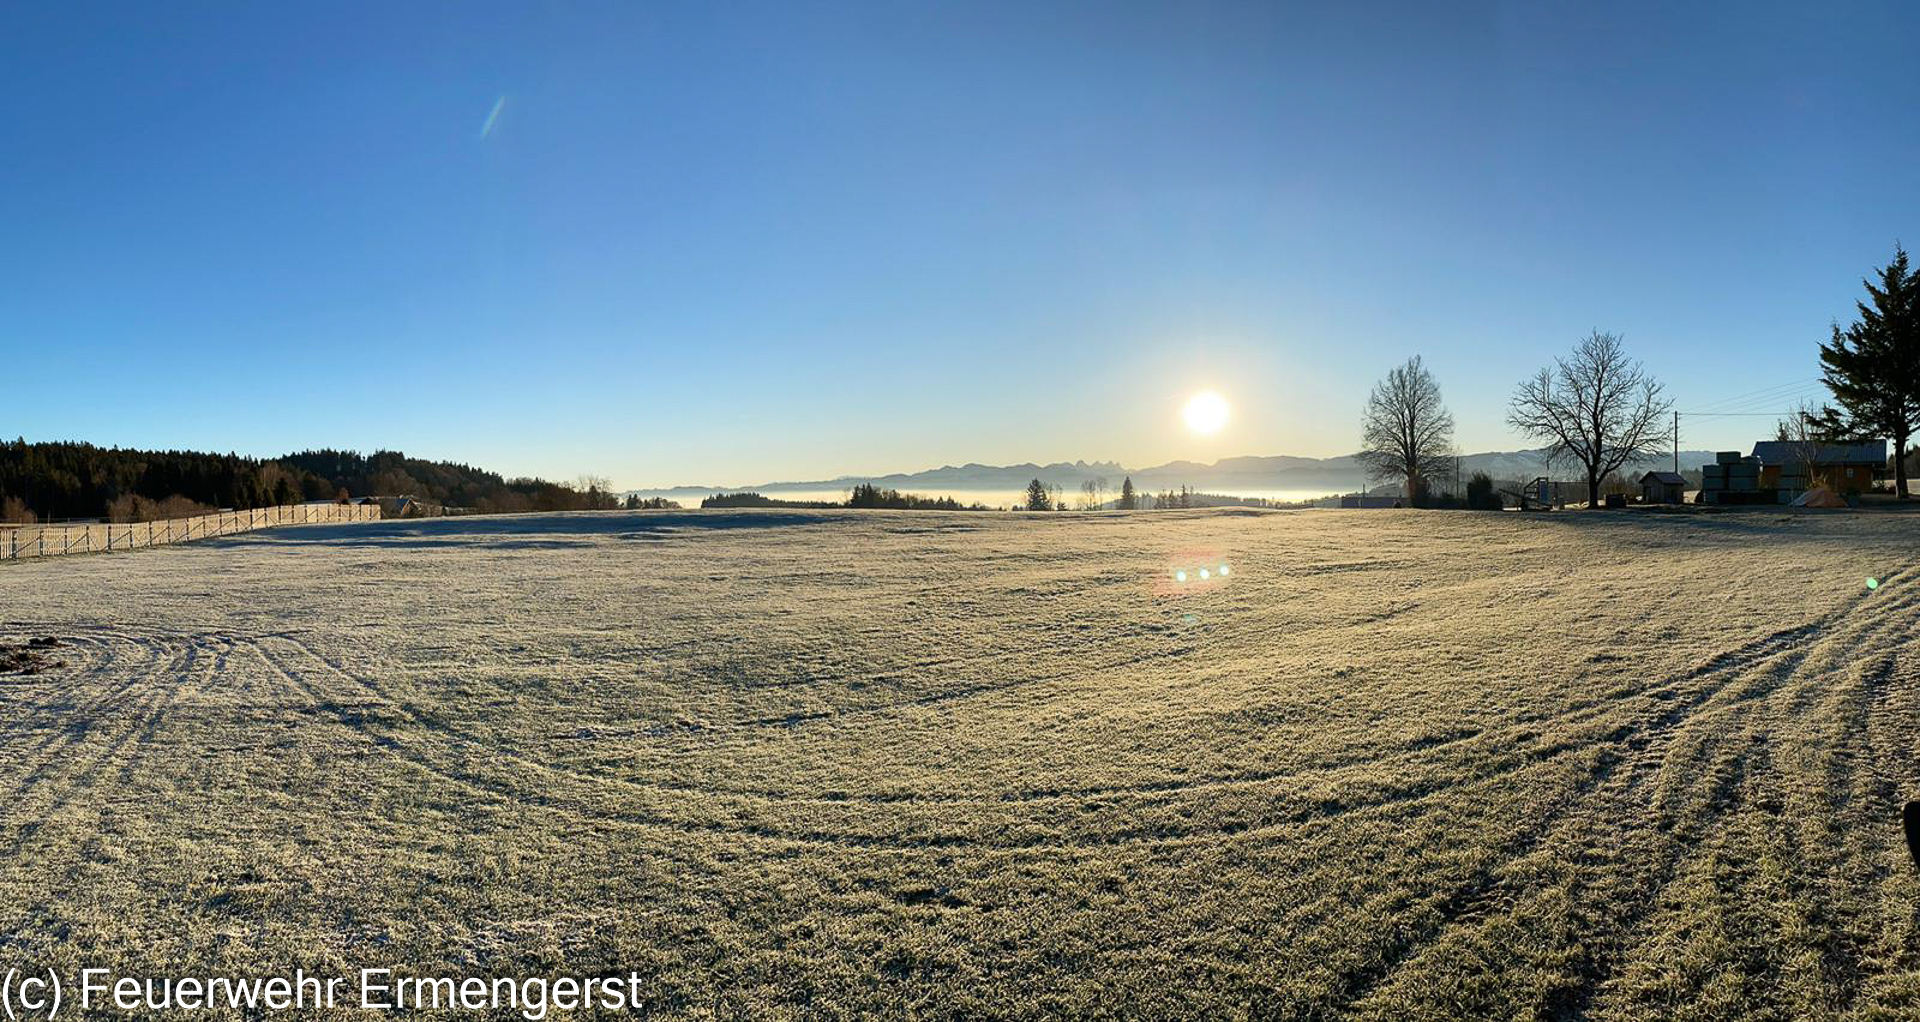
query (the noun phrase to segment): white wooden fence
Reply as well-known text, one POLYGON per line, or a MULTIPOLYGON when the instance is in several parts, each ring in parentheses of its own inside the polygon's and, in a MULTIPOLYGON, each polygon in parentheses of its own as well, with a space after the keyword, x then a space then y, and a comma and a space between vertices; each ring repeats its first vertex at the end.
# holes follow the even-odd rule
POLYGON ((375 504, 328 504, 282 506, 139 523, 113 524, 94 523, 8 526, 0 525, 0 560, 126 550, 171 544, 286 525, 378 520, 382 510, 375 504))

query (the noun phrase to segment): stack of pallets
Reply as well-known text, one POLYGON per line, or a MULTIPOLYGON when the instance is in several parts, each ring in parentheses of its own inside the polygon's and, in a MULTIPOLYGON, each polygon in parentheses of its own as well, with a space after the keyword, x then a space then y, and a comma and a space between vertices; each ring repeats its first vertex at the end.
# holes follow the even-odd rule
POLYGON ((1703 483, 1699 501, 1708 504, 1731 504, 1772 503, 1776 500, 1773 491, 1761 491, 1759 486, 1761 465, 1758 458, 1741 455, 1739 451, 1717 452, 1715 463, 1703 466, 1703 483))

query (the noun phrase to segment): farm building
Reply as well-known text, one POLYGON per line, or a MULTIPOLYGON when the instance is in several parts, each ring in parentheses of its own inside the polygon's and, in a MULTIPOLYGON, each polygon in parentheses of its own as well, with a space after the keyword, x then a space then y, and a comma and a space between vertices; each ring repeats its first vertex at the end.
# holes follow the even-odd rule
POLYGON ((1839 493, 1858 492, 1870 489, 1875 482, 1885 477, 1888 465, 1887 445, 1884 440, 1854 443, 1802 443, 1790 441, 1763 441, 1755 444, 1752 455, 1762 463, 1760 485, 1762 489, 1784 488, 1802 490, 1809 488, 1807 484, 1822 485, 1839 493))
POLYGON ((1678 504, 1684 502, 1687 482, 1683 476, 1676 472, 1648 471, 1639 480, 1643 502, 1649 504, 1678 504))

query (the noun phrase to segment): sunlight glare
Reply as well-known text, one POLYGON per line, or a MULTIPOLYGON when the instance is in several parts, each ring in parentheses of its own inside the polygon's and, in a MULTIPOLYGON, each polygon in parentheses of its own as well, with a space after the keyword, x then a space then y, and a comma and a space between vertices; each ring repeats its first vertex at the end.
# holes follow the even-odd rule
POLYGON ((1198 393, 1189 400, 1182 411, 1182 416, 1189 430, 1199 435, 1210 435, 1219 431, 1225 424, 1231 411, 1226 400, 1216 392, 1210 390, 1198 393))

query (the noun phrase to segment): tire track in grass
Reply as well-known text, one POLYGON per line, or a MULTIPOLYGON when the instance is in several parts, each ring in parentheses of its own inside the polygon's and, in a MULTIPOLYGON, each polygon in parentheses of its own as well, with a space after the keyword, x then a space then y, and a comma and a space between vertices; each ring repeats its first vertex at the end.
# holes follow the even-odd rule
MULTIPOLYGON (((795 712, 756 717, 730 723, 707 724, 688 731, 707 737, 726 730, 787 729, 825 722, 889 715, 902 710, 1015 690, 1033 685, 1066 681, 1103 672, 1126 671, 1159 659, 1191 653, 1195 648, 1190 643, 1174 648, 1152 649, 1111 662, 1000 682, 984 682, 882 703, 847 708, 795 712)), ((1076 789, 1051 789, 1031 793, 1031 798, 1084 797, 1125 792, 1128 788, 1172 790, 1190 786, 1258 781, 1290 775, 1296 771, 1275 772, 1273 778, 1236 776, 1170 779, 1133 786, 1105 786, 1076 789)), ((397 707, 405 703, 366 675, 350 670, 340 659, 322 653, 291 630, 265 633, 263 637, 286 641, 328 669, 397 707)), ((1825 624, 1819 621, 1773 633, 1740 649, 1729 651, 1690 671, 1678 681, 1728 666, 1721 661, 1765 655, 1775 648, 1825 624)), ((1613 693, 1587 701, 1582 707, 1590 716, 1605 713, 1622 699, 1644 694, 1643 690, 1613 693)), ((804 795, 749 789, 716 789, 723 793, 774 798, 800 798, 804 795)), ((478 741, 471 732, 462 732, 436 720, 430 725, 465 741, 478 741)), ((1002 653, 1000 659, 1019 661, 1032 651, 1024 649, 1002 653)), ((1351 762, 1378 762, 1377 750, 1367 750, 1351 762)), ((875 801, 912 801, 881 794, 875 801)), ((1559 723, 1575 718, 1565 715, 1541 721, 1559 723)), ((974 795, 952 796, 951 801, 973 801, 974 795)), ((1274 635, 1286 632, 1286 625, 1271 628, 1274 635)), ((944 662, 961 663, 961 658, 947 658, 944 662)), ((1343 763, 1336 762, 1327 768, 1337 769, 1343 763)))
MULTIPOLYGON (((1165 778, 1131 784, 1048 788, 992 794, 905 792, 812 794, 737 787, 692 785, 680 782, 623 782, 652 788, 792 802, 896 804, 996 804, 1072 800, 1127 795, 1179 795, 1227 788, 1254 787, 1287 781, 1323 780, 1344 771, 1443 765, 1465 770, 1490 758, 1519 757, 1533 761, 1566 751, 1574 746, 1552 740, 1540 732, 1563 731, 1570 725, 1594 722, 1607 715, 1631 714, 1631 699, 1665 699, 1682 690, 1684 682, 1776 656, 1798 638, 1821 626, 1817 622, 1772 633, 1662 682, 1652 682, 1636 691, 1598 697, 1563 715, 1524 718, 1471 735, 1437 742, 1418 740, 1396 751, 1299 767, 1199 777, 1165 778), (1511 740, 1517 736, 1521 741, 1538 740, 1524 746, 1511 740)), ((1711 697, 1711 691, 1698 694, 1695 703, 1711 697)))
MULTIPOLYGON (((1035 835, 1012 841, 988 841, 974 835, 954 834, 900 837, 815 830, 796 831, 768 825, 742 825, 680 818, 658 812, 639 813, 594 807, 588 798, 559 799, 547 794, 531 795, 518 786, 440 764, 389 736, 374 736, 389 752, 396 752, 423 770, 479 793, 528 806, 607 821, 839 847, 916 849, 963 846, 1010 850, 1052 848, 1100 848, 1139 844, 1174 844, 1198 840, 1251 839, 1285 828, 1327 824, 1351 814, 1443 799, 1453 791, 1490 787, 1529 767, 1577 751, 1579 743, 1564 743, 1518 756, 1516 762, 1492 772, 1482 770, 1446 783, 1423 778, 1358 798, 1297 798, 1263 823, 1170 831, 1164 827, 1143 830, 1061 835, 1035 835)), ((553 790, 552 778, 557 777, 599 795, 609 786, 655 792, 660 786, 572 773, 490 745, 456 729, 449 734, 461 742, 546 778, 542 792, 553 790)), ((333 714, 341 725, 367 736, 364 717, 339 713, 339 704, 291 668, 260 649, 262 659, 306 692, 315 705, 333 714)), ((381 691, 325 657, 313 655, 314 662, 375 694, 381 691)), ((429 722, 396 703, 390 707, 407 723, 430 730, 447 731, 438 721, 429 722)), ((732 793, 677 787, 669 790, 697 796, 732 793)))
MULTIPOLYGON (((1345 1007, 1373 1016, 1403 1016, 1433 1009, 1425 1001, 1428 990, 1445 985, 1457 969, 1483 969, 1500 976, 1524 973, 1528 962, 1512 963, 1513 940, 1553 941, 1553 934, 1539 927, 1553 915, 1551 902, 1562 899, 1586 903, 1593 916, 1656 897, 1669 878, 1646 879, 1645 868, 1658 869, 1658 858, 1683 856, 1695 827, 1661 830, 1634 819, 1627 787, 1633 784, 1631 760, 1623 760, 1578 812, 1570 813, 1525 855, 1512 857, 1492 869, 1491 889, 1481 900, 1501 903, 1505 908, 1494 916, 1460 914, 1427 931, 1426 939, 1411 947, 1345 1007)), ((1549 1003, 1537 1006, 1543 1016, 1580 1017, 1592 985, 1601 979, 1609 933, 1618 931, 1612 924, 1574 940, 1569 934, 1550 947, 1572 952, 1572 959, 1562 965, 1573 985, 1556 991, 1549 1003)), ((1698 805, 1723 807, 1745 773, 1741 743, 1714 740, 1699 748, 1697 758, 1717 785, 1698 796, 1698 805)))
MULTIPOLYGON (((1630 695, 1614 695, 1591 701, 1582 711, 1555 717, 1522 720, 1461 738, 1410 747, 1384 757, 1379 755, 1306 767, 1189 778, 1163 779, 1124 785, 1104 785, 1074 788, 1059 787, 988 795, 911 793, 841 793, 830 796, 679 784, 670 787, 698 794, 718 794, 786 801, 860 802, 891 804, 919 802, 977 804, 1087 799, 1123 794, 1178 794, 1236 787, 1251 787, 1286 781, 1326 779, 1345 770, 1440 765, 1468 769, 1491 758, 1519 757, 1528 761, 1547 758, 1589 743, 1556 741, 1541 731, 1565 731, 1570 723, 1604 727, 1601 717, 1632 712, 1632 700, 1667 700, 1683 690, 1684 682, 1733 671, 1787 652, 1793 642, 1822 626, 1822 621, 1768 634, 1666 681, 1653 683, 1630 695), (1525 746, 1507 741, 1517 734, 1522 740, 1541 739, 1525 746)), ((1670 715, 1684 715, 1719 692, 1717 687, 1698 692, 1668 711, 1670 715)), ((1724 684, 1738 680, 1729 676, 1724 684)))
MULTIPOLYGON (((22 718, 9 722, 3 744, 14 745, 18 737, 31 732, 41 734, 40 742, 29 750, 17 751, 9 748, 6 760, 23 763, 26 757, 39 755, 38 765, 44 765, 49 761, 48 753, 65 738, 70 745, 76 727, 84 733, 85 723, 75 720, 81 707, 77 697, 84 687, 87 679, 102 673, 119 658, 111 646, 92 640, 74 639, 69 647, 76 653, 85 649, 91 657, 87 666, 72 670, 69 676, 44 684, 40 681, 53 675, 41 675, 29 681, 14 683, 11 691, 22 695, 22 718)), ((123 688, 131 680, 123 675, 118 681, 123 688)), ((64 667, 56 673, 69 673, 64 667)))
MULTIPOLYGON (((1051 844, 1090 847, 1147 842, 1174 842, 1215 837, 1255 837, 1276 829, 1322 822, 1355 813, 1442 798, 1455 789, 1475 790, 1569 749, 1536 746, 1502 751, 1516 758, 1511 769, 1491 774, 1480 772, 1437 785, 1429 775, 1406 785, 1365 793, 1359 798, 1339 796, 1295 800, 1269 811, 1265 822, 1251 826, 1235 825, 1225 832, 1203 827, 1169 832, 1164 828, 1065 835, 1062 841, 1034 838, 995 844, 964 835, 931 835, 890 840, 882 836, 806 831, 796 839, 841 844, 921 847, 970 842, 993 847, 1041 847, 1051 844)), ((324 656, 300 639, 276 633, 335 675, 429 733, 439 732, 491 755, 500 755, 537 777, 559 775, 577 784, 658 790, 667 786, 568 772, 497 747, 496 743, 420 715, 391 697, 385 687, 346 668, 340 660, 324 656)), ((1214 787, 1269 783, 1335 772, 1322 768, 1309 774, 1299 771, 1274 772, 1269 776, 1234 776, 1161 782, 1127 787, 1179 795, 1214 787)), ((1789 630, 1760 638, 1743 651, 1724 654, 1689 675, 1724 668, 1734 657, 1762 658, 1799 633, 1789 630)), ((842 801, 834 798, 681 786, 683 793, 698 796, 721 795, 777 801, 842 801)), ((315 704, 337 709, 339 702, 288 669, 263 649, 259 655, 315 704)), ((489 779, 478 786, 487 793, 544 808, 563 807, 549 796, 530 799, 517 785, 489 779)), ((1012 801, 1085 799, 1109 792, 1050 791, 1021 793, 1012 801)), ((418 765, 471 787, 479 775, 469 769, 451 770, 420 755, 418 765)), ((711 830, 705 823, 677 820, 655 813, 637 817, 638 822, 711 830)), ((788 836, 767 826, 720 826, 721 831, 779 839, 788 836)), ((1123 669, 1166 653, 1153 651, 1097 670, 1123 669)), ((365 736, 365 720, 348 713, 336 722, 365 736)), ((991 803, 1010 801, 1003 796, 963 796, 950 801, 991 803)), ((591 810, 613 821, 634 821, 637 814, 591 810)), ((1073 671, 1026 681, 1059 680, 1086 672, 1073 671)), ((913 700, 918 703, 952 697, 950 693, 936 693, 913 700)), ((1413 752, 1424 762, 1435 758, 1429 748, 1413 752)), ((870 707, 860 712, 885 712, 892 707, 870 707)))
MULTIPOLYGON (((188 638, 184 658, 171 672, 181 679, 181 683, 170 690, 162 710, 152 715, 146 722, 140 746, 143 750, 156 740, 162 722, 196 700, 204 700, 213 694, 220 678, 227 672, 230 655, 236 643, 230 638, 216 633, 188 638)), ((131 784, 138 758, 129 758, 123 763, 119 779, 123 787, 131 784)))
POLYGON ((1598 771, 1582 780, 1570 796, 1534 824, 1521 830, 1519 840, 1505 842, 1493 859, 1441 895, 1435 919, 1404 940, 1392 946, 1378 962, 1342 981, 1342 991, 1334 999, 1335 1011, 1350 1011, 1399 979, 1405 969, 1417 968, 1422 956, 1469 931, 1481 929, 1491 923, 1478 910, 1491 903, 1514 903, 1533 891, 1530 877, 1515 873, 1514 865, 1549 847, 1572 845, 1570 838, 1587 828, 1591 815, 1589 799, 1617 799, 1619 794, 1603 795, 1606 789, 1632 785, 1638 754, 1671 737, 1672 730, 1685 720, 1694 704, 1663 710, 1609 743, 1626 747, 1602 759, 1598 771))
MULTIPOLYGON (((125 672, 111 697, 111 708, 94 714, 118 723, 114 728, 92 723, 52 752, 29 774, 6 804, 7 816, 15 825, 0 854, 10 874, 29 873, 36 881, 28 886, 38 893, 34 904, 18 906, 22 914, 0 931, 0 944, 18 943, 22 934, 56 921, 49 908, 67 893, 64 887, 48 884, 49 878, 63 876, 76 883, 83 873, 76 860, 85 853, 85 841, 52 842, 44 836, 50 823, 67 829, 80 824, 67 812, 85 797, 99 794, 103 783, 119 767, 117 777, 123 784, 146 754, 177 693, 171 681, 187 661, 187 646, 181 645, 169 657, 154 656, 137 670, 125 672), (71 864, 64 871, 55 864, 64 860, 71 864), (83 746, 91 750, 91 755, 80 755, 83 746), (52 769, 54 763, 64 764, 65 769, 52 769)), ((129 640, 156 653, 165 645, 134 638, 129 640)), ((9 880, 0 887, 19 888, 22 884, 9 880)))
MULTIPOLYGON (((180 680, 196 661, 192 644, 174 644, 170 656, 148 658, 135 670, 120 672, 108 709, 95 711, 89 726, 54 751, 7 804, 7 816, 18 823, 0 854, 7 875, 0 888, 33 890, 31 901, 15 906, 19 915, 0 927, 0 946, 27 946, 35 940, 29 935, 71 925, 58 908, 74 896, 74 885, 85 884, 93 846, 103 823, 151 753, 159 733, 180 698, 180 680), (49 769, 55 761, 65 765, 65 769, 49 769)), ((116 635, 153 652, 167 647, 168 643, 116 635)))
MULTIPOLYGON (((1873 759, 1871 719, 1879 694, 1912 642, 1920 618, 1897 600, 1873 624, 1815 648, 1795 687, 1774 703, 1754 756, 1761 767, 1751 773, 1749 826, 1758 827, 1766 856, 1785 864, 1784 891, 1765 893, 1766 910, 1778 917, 1775 956, 1783 954, 1792 967, 1777 982, 1782 1007, 1797 1016, 1831 1013, 1858 1001, 1873 943, 1867 931, 1873 915, 1871 896, 1890 872, 1889 861, 1904 864, 1898 822, 1901 800, 1896 789, 1885 784, 1873 759)), ((1907 745, 1896 754, 1911 765, 1914 747, 1907 745)), ((1745 918, 1739 904, 1731 916, 1745 918)))
MULTIPOLYGON (((1575 751, 1581 743, 1553 742, 1508 751, 1494 771, 1479 764, 1459 778, 1437 783, 1428 776, 1359 797, 1311 796, 1296 798, 1266 821, 1255 825, 1227 824, 1220 827, 1170 830, 1165 827, 996 843, 966 837, 887 839, 879 836, 811 831, 798 835, 762 827, 721 828, 722 832, 827 843, 917 848, 974 843, 996 848, 1076 847, 1095 848, 1147 842, 1171 842, 1216 837, 1257 836, 1266 831, 1327 821, 1351 813, 1403 805, 1439 797, 1459 787, 1490 785, 1514 774, 1575 751)), ((772 794, 583 774, 532 759, 434 719, 430 720, 397 703, 382 703, 408 726, 443 735, 535 774, 562 778, 596 794, 609 786, 645 794, 662 792, 704 799, 717 795, 782 803, 836 804, 850 800, 817 796, 784 797, 772 794)), ((342 680, 351 682, 381 699, 385 690, 333 660, 308 650, 305 644, 275 635, 342 680)), ((279 672, 296 679, 309 699, 324 710, 337 709, 338 703, 286 665, 257 650, 279 672)), ((445 768, 414 755, 416 764, 457 782, 470 783, 476 778, 469 771, 449 777, 445 768)), ((946 800, 956 804, 990 806, 1009 802, 1001 796, 946 800)), ((521 790, 495 782, 485 785, 490 794, 523 799, 521 790)), ((665 826, 706 826, 656 814, 643 820, 665 826)), ((366 736, 363 718, 346 719, 334 711, 337 721, 366 736)), ((596 811, 603 818, 634 823, 632 814, 596 811)), ((375 739, 390 750, 399 744, 393 735, 375 739)), ((1069 801, 1084 797, 1070 794, 1045 797, 1069 801)), ((558 804, 542 795, 539 805, 550 808, 558 804)))
MULTIPOLYGON (((192 636, 142 636, 123 631, 71 637, 70 645, 98 650, 100 658, 78 673, 83 679, 113 673, 111 686, 87 699, 61 705, 55 718, 70 721, 65 727, 51 727, 31 753, 41 757, 11 794, 17 800, 55 766, 65 761, 67 752, 98 734, 97 722, 108 715, 130 710, 146 724, 157 724, 156 709, 162 714, 189 696, 200 694, 223 668, 230 641, 213 639, 219 650, 211 659, 206 641, 192 636), (116 645, 133 645, 144 652, 144 658, 130 663, 113 652, 116 645)), ((63 691, 79 693, 85 686, 75 683, 63 691)))
MULTIPOLYGON (((1469 777, 1440 788, 1424 783, 1350 804, 1331 805, 1323 800, 1303 799, 1284 819, 1256 826, 1178 833, 1163 830, 1076 835, 1034 834, 1020 840, 994 841, 959 833, 902 836, 825 830, 795 830, 768 824, 739 824, 707 819, 687 819, 659 812, 608 808, 594 805, 590 796, 606 793, 608 787, 640 787, 643 794, 656 789, 624 784, 619 779, 590 777, 562 771, 463 736, 460 740, 496 759, 514 764, 539 777, 539 794, 507 781, 441 763, 390 735, 375 735, 368 731, 366 718, 345 708, 301 673, 255 647, 263 663, 308 697, 314 707, 391 754, 436 777, 482 797, 497 798, 530 809, 558 812, 608 823, 648 826, 689 833, 707 833, 838 848, 918 850, 948 847, 977 847, 995 850, 1090 849, 1142 844, 1161 845, 1200 840, 1236 839, 1286 827, 1327 824, 1346 814, 1439 798, 1456 785, 1490 785, 1507 775, 1538 764, 1538 760, 1525 760, 1495 774, 1469 777), (563 785, 583 789, 567 798, 552 793, 563 785)), ((393 706, 403 725, 420 721, 404 707, 393 706)))
MULTIPOLYGON (((38 745, 19 757, 7 757, 24 763, 29 755, 38 757, 25 772, 6 801, 11 806, 56 767, 64 763, 67 752, 86 742, 100 719, 139 698, 148 680, 146 675, 160 662, 163 647, 157 643, 128 640, 125 644, 134 645, 146 654, 144 659, 133 663, 124 662, 113 650, 117 640, 90 638, 76 641, 76 645, 91 645, 101 651, 102 658, 67 685, 55 690, 74 698, 60 704, 49 704, 44 698, 36 702, 48 710, 41 725, 47 732, 38 745), (113 672, 106 688, 86 698, 85 679, 99 677, 109 671, 113 672)), ((25 729, 25 722, 10 731, 25 729)))
MULTIPOLYGON (((483 776, 470 769, 448 767, 416 752, 411 757, 419 767, 474 790, 536 808, 564 810, 605 820, 847 846, 920 848, 967 844, 996 848, 1088 847, 1143 843, 1170 843, 1217 838, 1251 838, 1275 830, 1337 819, 1349 814, 1440 799, 1457 790, 1477 790, 1573 748, 1549 746, 1507 751, 1517 759, 1510 768, 1491 774, 1483 772, 1436 784, 1431 777, 1353 798, 1296 799, 1268 812, 1265 822, 1226 828, 1195 828, 1170 832, 1165 828, 1032 837, 998 843, 963 834, 908 836, 836 833, 813 830, 790 832, 768 825, 739 825, 674 818, 670 815, 616 811, 593 806, 588 799, 561 800, 545 795, 530 795, 516 784, 483 776)), ((337 677, 399 714, 402 723, 440 734, 516 765, 550 788, 555 777, 592 790, 610 785, 653 792, 664 786, 570 772, 497 747, 497 742, 420 715, 390 696, 384 687, 346 668, 339 660, 323 656, 298 639, 276 634, 337 677)), ((334 715, 338 724, 365 736, 370 734, 364 717, 344 708, 338 699, 256 642, 249 643, 291 688, 334 715)), ((1721 655, 1687 676, 1719 671, 1738 659, 1763 659, 1800 632, 1786 629, 1755 641, 1745 650, 1721 655)), ((1297 771, 1272 776, 1197 779, 1141 787, 1178 794, 1213 786, 1255 784, 1305 776, 1297 771)), ((807 796, 798 799, 773 793, 694 788, 683 793, 699 796, 720 795, 776 801, 841 801, 807 796)), ((1091 792, 1031 792, 1033 798, 1070 800, 1092 797, 1091 792)), ((1150 653, 1100 669, 1121 669, 1161 654, 1150 653)), ((1003 795, 954 800, 985 803, 1009 801, 1003 795)), ((390 736, 371 736, 390 751, 398 745, 390 736)), ((1083 674, 1075 670, 1045 680, 1083 674)))
MULTIPOLYGON (((1849 1009, 1863 1017, 1897 1017, 1912 1010, 1913 978, 1920 973, 1920 919, 1913 907, 1920 891, 1913 864, 1898 829, 1889 825, 1856 837, 1863 846, 1870 892, 1865 939, 1874 974, 1864 978, 1849 1009)), ((1868 790, 1881 804, 1895 806, 1920 795, 1920 685, 1920 660, 1912 649, 1890 652, 1887 670, 1872 677, 1866 731, 1868 790)))
MULTIPOLYGON (((1167 826, 996 842, 955 834, 903 838, 812 830, 797 832, 761 825, 728 826, 682 819, 657 812, 642 814, 588 808, 590 799, 576 798, 573 811, 617 822, 636 822, 779 839, 868 847, 922 848, 972 843, 994 848, 1095 847, 1227 837, 1254 838, 1276 830, 1339 818, 1351 813, 1402 806, 1442 797, 1457 789, 1479 790, 1540 762, 1575 751, 1582 743, 1560 743, 1504 751, 1511 765, 1490 773, 1482 769, 1438 784, 1430 775, 1353 797, 1340 795, 1294 798, 1268 811, 1263 822, 1168 830, 1167 826)), ((421 715, 389 697, 385 688, 282 632, 272 637, 305 654, 329 674, 382 701, 408 725, 442 735, 543 778, 542 790, 550 790, 557 776, 597 796, 610 786, 643 793, 668 792, 702 798, 717 795, 777 802, 841 802, 849 799, 794 796, 580 774, 497 747, 499 743, 421 715)), ((1790 644, 1821 625, 1817 622, 1771 633, 1682 674, 1681 681, 1708 676, 1779 654, 1790 644)), ((363 714, 341 714, 339 703, 301 676, 298 681, 309 699, 363 737, 370 734, 363 714)), ((483 792, 545 809, 567 805, 546 795, 530 796, 517 785, 489 779, 480 785, 483 792)), ((456 783, 474 785, 480 776, 468 768, 454 771, 417 752, 409 757, 418 765, 456 783)), ((1248 783, 1242 778, 1214 778, 1159 786, 1159 790, 1184 793, 1207 787, 1248 783)), ((1713 695, 1717 688, 1669 710, 1666 716, 1676 720, 1713 695)), ((259 654, 290 681, 296 678, 289 666, 260 647, 259 654)), ((1009 801, 1001 796, 946 799, 952 803, 989 805, 1009 801)), ((1035 797, 1070 801, 1088 796, 1071 792, 1049 792, 1035 797)), ((402 744, 389 734, 373 738, 391 750, 402 744)), ((1256 780, 1251 783, 1302 777, 1296 772, 1256 780)))
MULTIPOLYGON (((1688 677, 1729 676, 1652 718, 1628 743, 1632 751, 1614 795, 1594 812, 1569 819, 1564 846, 1578 847, 1582 824, 1624 834, 1647 830, 1650 817, 1659 861, 1639 864, 1616 858, 1618 869, 1643 881, 1626 885, 1636 891, 1625 915, 1603 933, 1589 934, 1588 972, 1576 988, 1561 993, 1553 1011, 1563 1014, 1582 1013, 1619 963, 1633 958, 1633 938, 1615 954, 1606 954, 1607 933, 1628 934, 1643 930, 1643 922, 1654 915, 1661 895, 1721 817, 1738 802, 1740 790, 1752 774, 1750 759, 1764 750, 1764 732, 1746 732, 1744 740, 1733 740, 1743 733, 1732 723, 1767 714, 1770 696, 1819 684, 1820 672, 1808 670, 1808 660, 1822 646, 1868 636, 1891 627, 1911 627, 1913 598, 1895 601, 1868 620, 1853 624, 1857 598, 1808 625, 1776 632, 1742 650, 1718 656, 1688 677), (1710 725, 1718 731, 1690 741, 1691 734, 1710 725), (1687 777, 1699 777, 1707 785, 1687 784, 1687 777)), ((1499 918, 1443 927, 1426 947, 1512 923, 1522 909, 1518 906, 1499 918)), ((1525 875, 1509 879, 1523 883, 1522 894, 1534 889, 1525 875)), ((1398 977, 1383 975, 1368 994, 1398 977)), ((1416 956, 1402 956, 1400 965, 1413 968, 1416 956)))
MULTIPOLYGON (((1492 875, 1552 843, 1572 848, 1588 823, 1632 829, 1635 818, 1661 810, 1663 790, 1646 788, 1650 780, 1666 773, 1670 757, 1693 727, 1747 716, 1771 694, 1799 678, 1813 642, 1849 619, 1858 597, 1806 624, 1779 630, 1713 657, 1673 681, 1649 689, 1640 696, 1674 704, 1644 716, 1614 741, 1626 744, 1623 757, 1591 786, 1591 793, 1609 786, 1619 789, 1608 801, 1617 808, 1606 812, 1570 815, 1564 827, 1540 830, 1502 863, 1479 873, 1450 891, 1442 900, 1437 922, 1365 974, 1338 1003, 1343 1008, 1354 1007, 1397 980, 1402 969, 1415 968, 1424 954, 1470 932, 1486 930, 1519 912, 1518 908, 1486 921, 1469 910, 1494 898, 1518 899, 1533 890, 1532 878, 1524 874, 1492 875), (1688 692, 1686 682, 1704 680, 1710 684, 1688 692)), ((1707 806, 1717 815, 1729 805, 1746 773, 1746 751, 1735 749, 1730 761, 1721 756, 1714 786, 1707 793, 1707 806)), ((1681 834, 1668 836, 1665 847, 1671 856, 1639 905, 1650 906, 1669 881, 1690 842, 1681 834)), ((1907 619, 1913 600, 1900 601, 1866 627, 1882 627, 1885 621, 1907 619)), ((1595 978, 1557 1007, 1585 1006, 1599 980, 1595 978)), ((1689 829, 1696 836, 1711 825, 1711 815, 1689 829)), ((1699 749, 1705 755, 1720 743, 1709 741, 1699 749)))
MULTIPOLYGON (((1747 731, 1748 753, 1743 763, 1741 781, 1753 787, 1768 784, 1776 774, 1754 769, 1750 760, 1772 765, 1772 745, 1785 740, 1777 736, 1802 732, 1806 728, 1808 700, 1830 690, 1835 671, 1846 664, 1850 650, 1868 647, 1891 638, 1897 641, 1910 637, 1916 623, 1914 596, 1904 596, 1875 608, 1873 615, 1842 617, 1837 629, 1809 640, 1792 677, 1784 678, 1765 695, 1780 695, 1783 701, 1779 704, 1762 700, 1755 714, 1762 718, 1747 731)), ((1733 807, 1734 798, 1722 787, 1709 790, 1708 813, 1701 814, 1687 833, 1689 839, 1670 845, 1656 872, 1656 882, 1615 930, 1622 935, 1620 952, 1613 958, 1609 971, 1585 989, 1579 1004, 1584 1007, 1602 992, 1610 978, 1651 954, 1665 910, 1661 903, 1664 892, 1702 855, 1712 855, 1722 839, 1718 825, 1733 807)), ((1779 826, 1791 828, 1793 821, 1783 816, 1764 795, 1753 804, 1779 818, 1779 826)), ((1780 841, 1791 853, 1798 841, 1789 835, 1780 841)), ((1685 778, 1678 778, 1667 790, 1676 791, 1685 778)))

